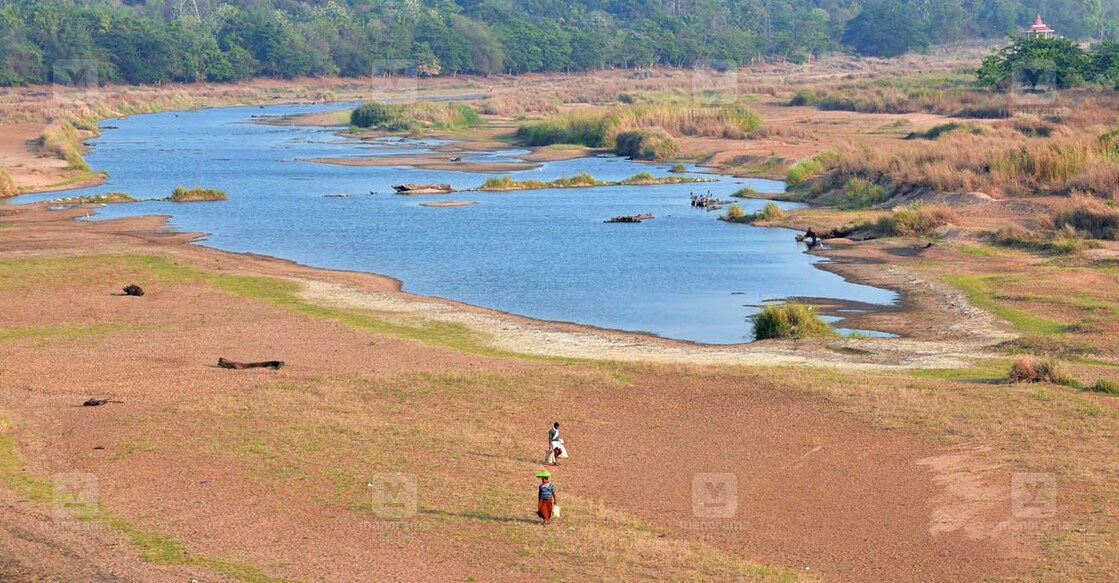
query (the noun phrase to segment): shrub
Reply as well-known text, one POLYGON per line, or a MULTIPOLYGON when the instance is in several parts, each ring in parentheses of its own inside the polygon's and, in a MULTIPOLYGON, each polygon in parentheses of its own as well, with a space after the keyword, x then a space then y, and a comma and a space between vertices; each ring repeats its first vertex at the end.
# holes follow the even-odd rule
MULTIPOLYGON (((660 160, 675 154, 680 150, 679 145, 674 138, 661 128, 654 128, 646 130, 635 130, 618 133, 615 139, 615 153, 639 160, 660 160)), ((680 166, 682 172, 687 170, 680 166)), ((679 171, 674 168, 674 172, 679 171)))
POLYGON ((1042 359, 1029 355, 1023 355, 1017 357, 1011 366, 1008 376, 1008 381, 1012 383, 1030 383, 1045 382, 1068 385, 1072 383, 1073 379, 1062 363, 1053 358, 1042 359))
POLYGON ((835 206, 845 210, 860 209, 867 208, 885 202, 889 197, 889 191, 885 186, 871 183, 858 177, 852 177, 845 182, 843 188, 843 198, 835 202, 835 206))
POLYGON ((1115 381, 1106 379, 1099 379, 1094 385, 1089 388, 1090 391, 1105 393, 1113 395, 1119 395, 1119 381, 1115 381))
POLYGON ((917 203, 912 205, 895 209, 890 215, 880 218, 875 227, 876 231, 884 236, 919 237, 930 237, 935 236, 938 229, 958 219, 951 207, 940 205, 928 205, 917 203))
POLYGON ((8 197, 13 196, 18 193, 18 189, 6 170, 0 169, 0 197, 8 197))
POLYGON ((678 163, 673 165, 669 172, 676 173, 687 173, 687 168, 682 164, 678 163))
POLYGON ((224 192, 214 189, 208 189, 196 187, 188 189, 178 185, 167 200, 174 202, 218 201, 227 200, 227 196, 224 192))
POLYGON ((752 317, 754 328, 754 336, 756 340, 773 339, 796 339, 815 336, 835 336, 834 330, 816 314, 814 307, 803 304, 766 305, 762 311, 752 317))
POLYGON ((822 163, 816 158, 809 158, 796 163, 787 170, 786 175, 786 183, 790 186, 794 186, 802 183, 809 179, 824 173, 826 169, 822 163))
POLYGON ((1075 230, 1066 227, 1056 232, 1041 232, 1034 230, 1029 230, 1017 225, 1013 225, 1002 228, 994 234, 993 241, 996 245, 1040 252, 1055 255, 1070 255, 1080 253, 1091 244, 1079 237, 1075 230))
POLYGON ((742 188, 730 195, 731 197, 738 198, 758 198, 761 194, 756 190, 748 186, 742 188))
POLYGON ((781 218, 785 216, 784 212, 775 202, 767 202, 762 209, 757 215, 760 220, 773 220, 781 218))
POLYGON ((813 90, 807 89, 802 89, 797 92, 789 102, 789 106, 815 106, 819 99, 817 95, 813 90))

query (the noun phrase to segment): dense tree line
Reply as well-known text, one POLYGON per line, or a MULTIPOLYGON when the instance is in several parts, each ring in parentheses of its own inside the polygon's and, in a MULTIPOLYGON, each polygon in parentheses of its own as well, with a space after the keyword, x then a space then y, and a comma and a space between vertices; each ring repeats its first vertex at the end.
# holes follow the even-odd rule
POLYGON ((992 53, 985 58, 978 72, 978 78, 981 83, 1000 89, 1008 89, 1018 85, 1035 90, 1042 86, 1049 88, 1066 88, 1086 82, 1095 82, 1119 87, 1119 44, 1109 41, 1094 44, 1086 50, 1076 43, 1062 38, 1036 38, 1014 37, 1011 44, 992 53))
MULTIPOLYGON (((56 63, 72 60, 96 60, 100 80, 137 83, 245 80, 255 76, 292 77, 310 75, 364 76, 385 68, 412 68, 420 75, 515 73, 652 66, 735 65, 758 60, 804 61, 822 53, 847 47, 868 55, 892 55, 931 44, 973 37, 997 37, 1030 24, 1039 3, 1035 0, 572 0, 115 0, 0 0, 0 85, 49 82, 56 63)), ((1069 38, 1119 39, 1119 9, 1100 0, 1040 0, 1040 5, 1052 25, 1069 38)))

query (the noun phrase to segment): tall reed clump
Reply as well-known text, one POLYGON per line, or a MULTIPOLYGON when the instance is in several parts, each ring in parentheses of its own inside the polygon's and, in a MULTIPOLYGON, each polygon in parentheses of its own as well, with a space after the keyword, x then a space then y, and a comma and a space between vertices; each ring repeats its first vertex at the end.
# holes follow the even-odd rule
POLYGON ((606 115, 600 112, 567 112, 542 121, 518 127, 515 135, 517 139, 526 145, 532 147, 556 144, 578 144, 593 148, 607 147, 611 129, 606 115))
POLYGON ((0 197, 9 197, 18 194, 19 190, 16 186, 13 180, 7 171, 3 169, 0 169, 0 197))
POLYGON ((350 125, 357 128, 396 132, 412 132, 427 129, 449 130, 480 125, 483 121, 475 109, 464 105, 440 103, 386 104, 376 103, 367 103, 354 110, 350 117, 350 125))
POLYGON ((1075 233, 1083 234, 1095 239, 1112 240, 1119 240, 1119 210, 1115 206, 1088 196, 1079 195, 1074 197, 1070 205, 1054 214, 1051 219, 1053 228, 1058 231, 1071 228, 1075 233))
MULTIPOLYGON (((528 146, 544 146, 554 144, 578 144, 595 148, 614 148, 619 134, 636 131, 646 131, 649 139, 671 147, 665 136, 697 136, 739 139, 761 126, 762 118, 751 109, 739 106, 690 106, 675 104, 624 105, 603 111, 580 111, 564 113, 542 121, 520 126, 516 133, 517 139, 528 146)), ((634 140, 639 134, 626 136, 627 148, 632 149, 634 140)))
POLYGON ((814 307, 803 304, 790 303, 781 305, 769 305, 764 307, 762 311, 752 317, 754 328, 754 336, 756 340, 773 339, 797 339, 809 337, 826 337, 836 335, 835 331, 817 315, 814 307))
MULTIPOLYGON (((1051 193, 1064 194, 1074 189, 1097 193, 1112 193, 1119 178, 1119 156, 1112 152, 1093 135, 1084 132, 1062 131, 1044 139, 1026 139, 1013 127, 1004 124, 989 132, 952 131, 939 134, 936 140, 907 140, 889 148, 872 148, 865 145, 846 144, 835 147, 836 155, 823 171, 833 170, 841 177, 857 176, 872 179, 879 184, 926 187, 938 192, 981 191, 990 193, 1021 194, 1051 193)), ((822 173, 817 166, 812 174, 822 173)))
POLYGON ((89 167, 82 155, 82 140, 77 128, 68 120, 61 120, 52 123, 43 131, 39 139, 39 146, 41 150, 55 155, 65 160, 71 169, 83 171, 88 171, 89 167))
POLYGON ((956 221, 958 217, 950 207, 943 205, 927 205, 920 202, 912 205, 895 209, 892 213, 878 219, 874 229, 883 236, 920 237, 934 237, 939 229, 956 221))
POLYGON ((1012 383, 1028 383, 1047 382, 1055 384, 1069 385, 1075 382, 1071 375, 1060 361, 1052 358, 1042 359, 1029 355, 1021 355, 1016 358, 1012 364, 1008 374, 1008 381, 1012 383))

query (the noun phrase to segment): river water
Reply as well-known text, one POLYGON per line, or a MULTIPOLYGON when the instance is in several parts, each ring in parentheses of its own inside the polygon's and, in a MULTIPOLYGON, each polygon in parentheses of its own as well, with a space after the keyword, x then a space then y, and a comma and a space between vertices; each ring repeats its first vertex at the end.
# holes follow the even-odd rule
MULTIPOLYGON (((407 167, 341 166, 301 161, 306 158, 371 156, 425 151, 437 141, 386 139, 362 142, 337 135, 338 128, 282 127, 252 123, 253 115, 284 115, 339 107, 285 105, 150 114, 109 121, 86 159, 92 168, 110 173, 105 185, 64 193, 68 196, 120 191, 145 200, 166 197, 178 185, 218 188, 228 193, 229 201, 206 203, 147 202, 106 206, 97 211, 95 219, 166 213, 175 228, 209 233, 202 244, 225 250, 277 256, 313 266, 373 272, 399 278, 407 292, 451 299, 540 319, 566 321, 712 344, 748 342, 753 336, 749 316, 765 303, 804 295, 886 306, 898 300, 892 291, 852 283, 816 266, 823 259, 807 255, 789 230, 726 223, 688 203, 690 192, 709 192, 722 199, 746 185, 764 193, 783 192, 779 181, 718 177, 689 166, 690 175, 718 179, 712 183, 484 193, 476 192, 410 197, 392 194, 391 184, 441 182, 460 188, 475 187, 492 174, 419 170, 407 167), (657 217, 639 224, 606 224, 610 216, 650 212, 657 217), (419 204, 443 200, 475 200, 475 206, 428 208, 419 204), (347 199, 322 196, 347 193, 347 199)), ((587 172, 601 180, 618 180, 643 172, 665 177, 670 165, 648 165, 610 156, 544 163, 539 169, 507 173, 516 179, 547 180, 587 172)), ((56 193, 18 197, 18 203, 64 196, 56 193)), ((760 209, 764 201, 740 201, 747 212, 760 209)), ((512 150, 480 158, 499 161, 519 152, 512 150)))

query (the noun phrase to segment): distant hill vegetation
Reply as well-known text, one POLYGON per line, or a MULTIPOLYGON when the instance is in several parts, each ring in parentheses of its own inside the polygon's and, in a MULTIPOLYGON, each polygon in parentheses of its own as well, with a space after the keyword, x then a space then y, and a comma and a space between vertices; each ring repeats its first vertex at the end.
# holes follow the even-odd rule
POLYGON ((848 49, 867 55, 890 56, 936 44, 971 38, 992 38, 1027 27, 1039 7, 1059 34, 1072 39, 1119 40, 1119 4, 1097 0, 733 0, 211 0, 7 0, 0 3, 0 85, 43 83, 77 72, 82 81, 142 83, 211 81, 230 82, 258 77, 367 76, 378 70, 431 75, 579 71, 660 65, 729 67, 760 60, 803 62, 828 51, 848 49))

